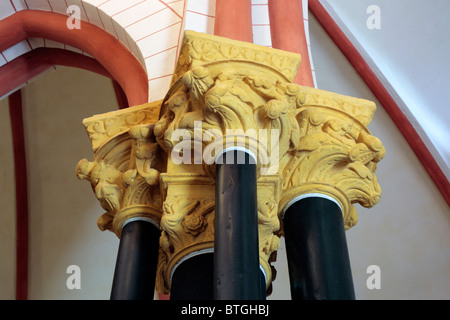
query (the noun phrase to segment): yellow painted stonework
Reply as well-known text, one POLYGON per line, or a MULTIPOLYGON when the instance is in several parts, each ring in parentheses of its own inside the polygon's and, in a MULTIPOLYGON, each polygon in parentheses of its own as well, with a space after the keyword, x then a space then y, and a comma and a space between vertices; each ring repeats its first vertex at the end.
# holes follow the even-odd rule
POLYGON ((89 181, 105 213, 98 220, 99 229, 113 231, 120 237, 121 227, 128 218, 138 216, 149 217, 159 224, 162 232, 156 286, 160 293, 170 293, 170 276, 174 266, 185 256, 196 251, 214 247, 214 199, 215 169, 214 158, 220 150, 235 144, 243 145, 257 155, 258 218, 260 262, 267 276, 267 292, 270 293, 275 274, 272 267, 283 231, 281 215, 286 205, 297 196, 308 193, 321 193, 334 197, 342 208, 346 230, 357 223, 356 203, 369 208, 380 200, 381 190, 375 175, 377 164, 384 156, 385 150, 380 140, 370 134, 367 128, 377 108, 373 102, 297 85, 292 83, 300 61, 299 55, 252 44, 186 31, 171 87, 164 100, 92 117, 83 121, 92 143, 94 155, 93 161, 81 160, 76 169, 78 177, 89 181), (173 155, 181 155, 180 150, 185 161, 181 164, 173 155), (179 132, 184 134, 181 143, 179 132))

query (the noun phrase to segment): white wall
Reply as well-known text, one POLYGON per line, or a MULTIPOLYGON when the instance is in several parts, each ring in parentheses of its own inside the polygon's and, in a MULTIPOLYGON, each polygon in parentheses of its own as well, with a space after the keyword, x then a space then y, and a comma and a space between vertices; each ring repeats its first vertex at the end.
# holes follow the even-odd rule
MULTIPOLYGON (((90 142, 81 123, 83 118, 96 114, 118 109, 111 80, 84 70, 62 67, 31 83, 22 90, 28 177, 29 205, 29 299, 108 299, 111 285, 118 245, 118 238, 110 232, 101 232, 96 225, 97 217, 103 213, 87 182, 78 180, 75 175, 75 167, 78 161, 84 157, 91 158, 93 153, 90 147, 90 142), (78 265, 81 269, 81 290, 69 290, 66 285, 68 265, 78 265)), ((0 297, 6 299, 14 299, 15 282, 15 213, 14 190, 11 138, 8 134, 9 119, 7 111, 7 99, 3 99, 0 106, 2 114, 1 121, 2 138, 1 171, 2 178, 0 182, 2 189, 0 204, 2 208, 1 234, 5 239, 1 244, 2 262, 0 272, 1 276, 0 297)))
POLYGON ((356 97, 365 98, 376 102, 378 108, 374 118, 369 127, 373 135, 381 139, 386 149, 386 157, 378 164, 377 175, 383 193, 380 201, 374 208, 368 209, 357 206, 359 220, 358 224, 347 232, 347 236, 357 299, 450 299, 450 289, 448 281, 450 277, 450 254, 448 247, 450 240, 450 211, 445 201, 388 115, 351 66, 310 14, 310 27, 311 45, 318 84, 318 88, 356 97), (367 275, 366 268, 374 264, 381 268, 381 290, 369 290, 366 286, 367 275))
POLYGON ((321 0, 326 6, 335 12, 336 18, 341 20, 368 54, 383 76, 387 78, 390 84, 398 95, 397 102, 433 155, 446 176, 450 180, 450 128, 448 124, 450 120, 450 94, 447 78, 442 78, 450 73, 450 60, 448 54, 450 47, 450 40, 449 36, 450 22, 448 15, 450 8, 450 3, 446 0, 423 1, 419 0, 357 0, 321 0), (367 23, 371 16, 378 19, 379 24, 377 29, 368 28, 367 23), (366 12, 368 8, 375 5, 378 11, 375 15, 373 11, 366 12))
POLYGON ((75 167, 78 161, 85 157, 90 159, 93 153, 90 147, 90 142, 81 123, 82 119, 97 113, 101 113, 118 109, 111 81, 104 77, 78 69, 62 67, 23 88, 23 100, 30 202, 30 268, 29 299, 108 299, 115 262, 118 240, 111 232, 101 232, 96 225, 97 217, 103 213, 88 183, 77 179, 75 175, 75 167), (68 290, 66 283, 68 265, 77 264, 81 270, 81 290, 68 290))

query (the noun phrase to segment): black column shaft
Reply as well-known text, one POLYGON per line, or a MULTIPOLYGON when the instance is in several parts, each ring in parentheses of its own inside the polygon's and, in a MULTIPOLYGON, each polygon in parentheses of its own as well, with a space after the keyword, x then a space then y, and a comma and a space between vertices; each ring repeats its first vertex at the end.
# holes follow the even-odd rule
POLYGON ((312 197, 297 201, 287 209, 283 219, 292 299, 297 300, 355 300, 354 288, 342 214, 338 205, 332 201, 324 198, 312 197))
POLYGON ((258 233, 256 165, 251 157, 243 151, 229 151, 224 154, 223 164, 217 163, 216 168, 215 211, 215 240, 214 263, 214 277, 215 285, 214 298, 220 300, 238 300, 261 299, 261 274, 259 270, 259 256, 258 233), (230 155, 234 161, 230 163, 230 155), (244 159, 243 163, 238 160, 244 159))
POLYGON ((189 258, 181 263, 174 271, 171 281, 171 289, 170 300, 209 300, 213 299, 213 272, 214 254, 212 253, 204 253, 189 258))
POLYGON ((153 299, 154 293, 156 273, 156 268, 158 259, 160 230, 151 223, 146 221, 134 221, 127 223, 123 228, 118 252, 110 300, 148 300, 153 299))

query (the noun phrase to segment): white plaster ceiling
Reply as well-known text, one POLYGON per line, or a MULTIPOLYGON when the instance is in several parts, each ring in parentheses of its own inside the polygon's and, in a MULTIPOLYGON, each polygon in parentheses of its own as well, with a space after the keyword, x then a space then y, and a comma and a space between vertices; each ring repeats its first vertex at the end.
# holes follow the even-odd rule
POLYGON ((320 0, 323 5, 346 34, 358 48, 364 52, 364 56, 370 60, 371 67, 375 68, 397 103, 422 139, 448 179, 450 179, 450 92, 448 85, 450 73, 450 21, 447 16, 450 11, 450 2, 446 0, 425 1, 421 0, 320 0), (371 29, 367 27, 367 22, 374 13, 367 8, 375 4, 379 9, 379 29, 371 29))

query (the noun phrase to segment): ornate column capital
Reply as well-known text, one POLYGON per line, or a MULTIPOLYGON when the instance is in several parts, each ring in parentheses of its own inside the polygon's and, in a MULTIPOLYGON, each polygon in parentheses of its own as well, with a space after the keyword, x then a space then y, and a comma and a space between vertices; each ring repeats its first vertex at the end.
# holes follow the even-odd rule
POLYGON ((147 219, 158 226, 161 218, 161 202, 159 193, 159 173, 165 169, 165 154, 160 150, 153 134, 153 128, 158 116, 160 101, 95 116, 85 119, 83 123, 91 140, 94 153, 92 161, 83 158, 76 166, 76 175, 80 179, 89 181, 96 197, 99 201, 101 206, 106 212, 98 218, 97 223, 100 229, 112 231, 120 238, 123 225, 130 219, 134 218, 147 219))
POLYGON ((357 222, 355 202, 369 208, 378 202, 381 192, 375 173, 378 162, 383 158, 385 150, 380 140, 373 136, 367 128, 376 110, 375 103, 292 83, 300 62, 300 56, 293 53, 223 38, 186 31, 171 87, 163 101, 144 105, 92 117, 83 121, 95 152, 93 161, 81 160, 76 169, 79 178, 88 180, 106 213, 98 219, 99 228, 113 231, 120 237, 121 227, 126 220, 137 215, 158 222, 161 228, 160 251, 156 284, 158 292, 169 293, 172 271, 184 258, 197 251, 210 250, 214 247, 215 159, 226 147, 235 146, 245 148, 256 156, 258 173, 257 188, 260 264, 265 273, 269 293, 275 273, 270 263, 274 261, 283 229, 281 216, 287 205, 297 197, 309 193, 320 193, 333 197, 340 204, 347 230, 357 222))
POLYGON ((373 206, 380 198, 381 190, 375 175, 376 164, 383 158, 385 151, 380 140, 372 136, 367 128, 377 107, 372 102, 291 83, 301 59, 298 55, 274 49, 208 35, 186 32, 172 86, 162 104, 160 118, 155 127, 155 136, 161 148, 171 155, 168 160, 168 171, 191 173, 214 178, 214 159, 220 151, 232 145, 243 146, 258 157, 258 198, 260 251, 261 263, 271 283, 272 273, 269 262, 278 248, 278 238, 282 231, 280 217, 287 204, 298 196, 308 193, 321 193, 332 197, 338 201, 343 211, 345 226, 347 230, 357 222, 357 216, 353 203, 359 203, 366 207, 373 206), (267 182, 271 179, 278 187, 268 187, 267 182), (173 165, 174 157, 178 159, 177 165, 173 165))

